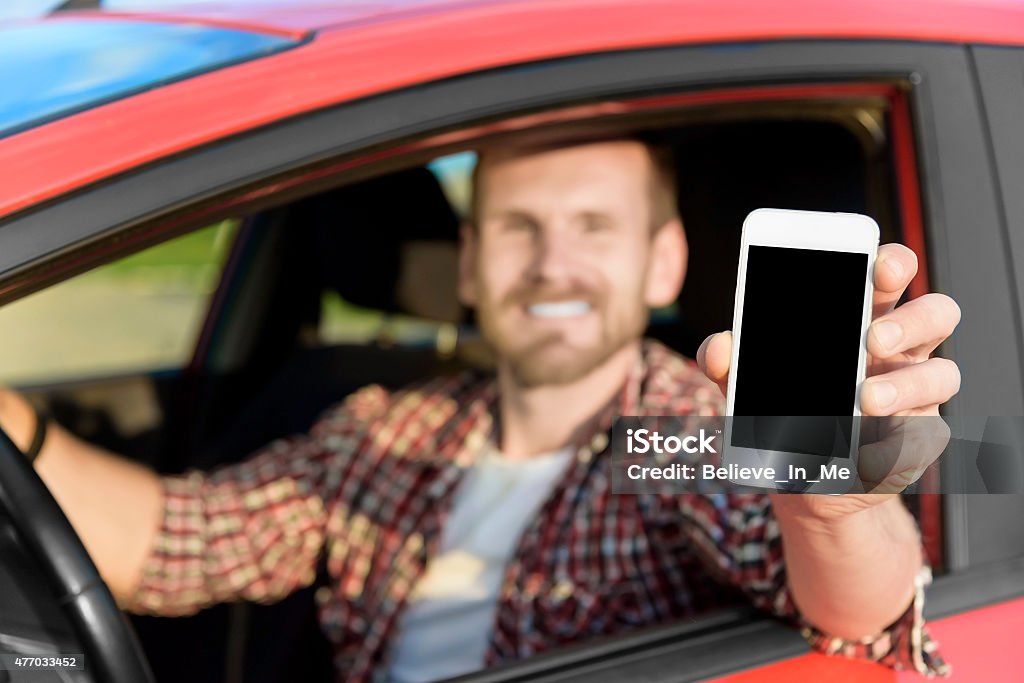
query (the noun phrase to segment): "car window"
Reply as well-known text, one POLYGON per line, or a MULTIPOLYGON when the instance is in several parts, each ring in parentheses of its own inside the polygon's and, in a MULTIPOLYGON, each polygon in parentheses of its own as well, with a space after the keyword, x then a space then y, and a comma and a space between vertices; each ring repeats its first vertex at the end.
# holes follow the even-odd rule
MULTIPOLYGON (((872 216, 882 228, 882 242, 909 241, 897 194, 888 103, 876 98, 840 103, 827 101, 746 103, 742 108, 726 105, 691 110, 678 124, 661 127, 657 136, 673 149, 676 160, 678 199, 690 249, 687 279, 680 297, 674 304, 652 312, 648 335, 692 358, 707 335, 731 327, 741 222, 749 211, 766 206, 863 213, 872 216)), ((447 327, 433 320, 355 306, 330 291, 324 293, 320 333, 321 343, 424 345, 436 343, 447 327)), ((436 158, 427 164, 459 218, 465 219, 470 211, 472 173, 477 155, 469 151, 436 158)), ((933 498, 912 496, 905 501, 922 525, 935 572, 941 572, 941 521, 933 498)))
POLYGON ((105 265, 0 308, 0 382, 17 385, 49 383, 64 380, 137 372, 181 366, 189 359, 212 292, 218 280, 237 227, 236 221, 224 221, 105 265))
POLYGON ((469 215, 471 196, 471 183, 473 170, 477 161, 477 154, 472 151, 465 151, 436 158, 426 166, 438 180, 446 197, 459 216, 464 219, 469 215))
POLYGON ((392 314, 386 311, 358 306, 344 300, 335 291, 324 291, 321 303, 322 308, 318 339, 319 343, 324 345, 341 344, 365 344, 377 342, 387 345, 395 344, 407 346, 429 345, 434 343, 446 327, 445 323, 403 314, 392 314))

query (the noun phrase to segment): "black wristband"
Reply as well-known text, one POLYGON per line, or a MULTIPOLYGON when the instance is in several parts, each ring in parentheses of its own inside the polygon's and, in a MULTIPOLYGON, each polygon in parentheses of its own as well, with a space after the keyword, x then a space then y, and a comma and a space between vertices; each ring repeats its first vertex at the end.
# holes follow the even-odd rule
POLYGON ((37 408, 33 407, 36 419, 35 429, 31 443, 25 453, 25 457, 32 463, 37 459, 43 446, 45 440, 49 418, 44 412, 37 408))

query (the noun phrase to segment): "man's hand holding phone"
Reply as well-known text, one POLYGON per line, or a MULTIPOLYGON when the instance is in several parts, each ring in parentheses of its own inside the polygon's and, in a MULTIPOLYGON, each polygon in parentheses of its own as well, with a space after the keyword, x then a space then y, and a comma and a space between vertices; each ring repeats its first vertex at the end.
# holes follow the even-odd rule
MULTIPOLYGON (((921 434, 918 447, 906 448, 907 440, 915 438, 908 430, 934 431, 941 420, 898 420, 910 416, 939 416, 938 407, 959 391, 960 373, 954 361, 930 355, 954 330, 960 319, 960 309, 950 296, 935 293, 927 294, 897 307, 897 303, 919 268, 916 256, 908 247, 889 243, 878 248, 873 280, 872 321, 867 334, 867 377, 860 395, 861 413, 866 416, 895 416, 888 426, 899 438, 887 440, 883 434, 873 443, 863 444, 859 452, 858 471, 862 480, 876 493, 834 496, 782 495, 772 496, 777 512, 791 512, 820 519, 833 519, 880 504, 896 495, 919 475, 944 450, 944 439, 935 434, 921 434)), ((707 338, 698 351, 697 360, 702 370, 726 393, 728 385, 732 352, 732 334, 726 331, 707 338)), ((814 325, 815 312, 807 310, 807 325, 814 325)), ((799 343, 800 331, 787 331, 795 343, 799 343)), ((794 378, 808 370, 792 367, 794 378)), ((807 288, 815 288, 816 282, 806 282, 807 288)), ((794 301, 802 299, 797 291, 794 301)))

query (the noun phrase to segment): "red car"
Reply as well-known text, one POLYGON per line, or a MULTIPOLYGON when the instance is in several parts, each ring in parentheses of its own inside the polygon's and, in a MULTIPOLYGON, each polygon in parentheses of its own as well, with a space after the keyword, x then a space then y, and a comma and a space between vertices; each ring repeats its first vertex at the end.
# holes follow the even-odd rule
MULTIPOLYGON (((451 266, 475 147, 526 130, 649 130, 674 148, 679 164, 679 199, 693 258, 679 303, 654 315, 649 334, 690 357, 706 334, 730 327, 741 218, 759 205, 867 213, 881 225, 883 240, 907 243, 923 263, 911 295, 935 289, 953 295, 965 313, 958 332, 941 351, 961 367, 963 386, 946 415, 1024 415, 1024 286, 1019 282, 1024 256, 1024 5, 1015 0, 717 0, 495 0, 185 4, 142 12, 80 11, 0 25, 0 302, 5 341, 0 381, 23 388, 77 434, 168 473, 238 460, 272 438, 304 429, 320 409, 370 381, 394 387, 445 369, 479 362, 474 328, 455 298, 451 266)), ((274 605, 225 605, 185 619, 122 618, 73 531, 30 468, 0 452, 0 655, 85 654, 85 662, 46 679, 124 683, 159 681, 332 681, 330 651, 316 624, 316 587, 274 605)), ((666 681, 915 680, 918 675, 810 652, 799 633, 738 604, 696 620, 654 626, 619 637, 579 644, 462 678, 466 681, 666 681)), ((929 590, 926 614, 958 681, 1021 680, 1018 648, 1024 627, 1024 498, 1018 496, 908 496, 937 578, 929 590)))

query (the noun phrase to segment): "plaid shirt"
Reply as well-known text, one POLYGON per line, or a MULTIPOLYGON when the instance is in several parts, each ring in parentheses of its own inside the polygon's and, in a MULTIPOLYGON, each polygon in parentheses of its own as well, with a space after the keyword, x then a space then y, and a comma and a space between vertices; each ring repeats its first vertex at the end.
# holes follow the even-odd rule
MULTIPOLYGON (((321 561, 325 561, 331 589, 318 592, 321 623, 334 648, 339 681, 366 682, 384 674, 402 610, 428 562, 439 550, 442 529, 460 478, 493 436, 497 390, 493 378, 466 373, 391 393, 378 386, 367 387, 325 412, 307 435, 274 441, 247 461, 212 472, 163 478, 166 514, 130 610, 166 615, 185 615, 217 602, 241 599, 270 602, 312 582, 321 561)), ((485 664, 489 665, 532 655, 553 647, 680 618, 742 599, 800 625, 810 643, 819 650, 873 659, 894 667, 941 675, 947 671, 924 630, 921 612, 927 569, 918 579, 917 599, 902 617, 879 636, 855 642, 829 637, 802 621, 787 589, 779 529, 765 494, 677 495, 612 495, 608 451, 610 422, 615 415, 721 415, 722 395, 693 364, 653 342, 645 342, 641 360, 616 398, 574 441, 575 457, 536 516, 528 524, 505 571, 485 664)))

